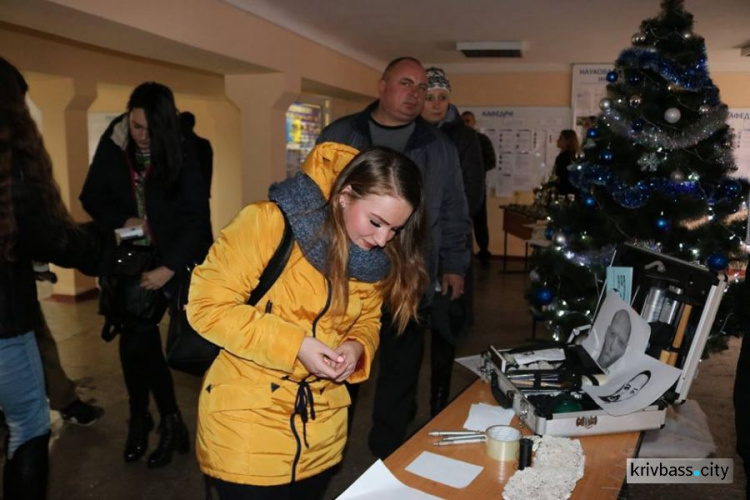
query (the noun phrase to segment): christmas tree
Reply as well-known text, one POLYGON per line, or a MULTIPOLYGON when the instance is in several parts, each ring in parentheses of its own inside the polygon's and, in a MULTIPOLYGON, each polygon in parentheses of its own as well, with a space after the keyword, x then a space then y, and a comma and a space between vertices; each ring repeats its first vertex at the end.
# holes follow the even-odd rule
MULTIPOLYGON (((605 270, 618 243, 630 242, 720 271, 726 268, 730 260, 744 256, 745 219, 739 212, 746 208, 747 182, 730 176, 735 171, 730 130, 726 123, 728 111, 708 73, 705 40, 693 32, 693 16, 684 10, 683 0, 663 0, 658 17, 643 21, 638 32, 632 36, 632 46, 621 53, 608 77, 607 96, 601 100, 597 125, 589 130, 582 150, 569 168, 571 182, 581 191, 575 202, 553 202, 549 207, 549 224, 545 234, 552 244, 536 254, 528 298, 536 319, 544 319, 556 338, 563 338, 574 327, 589 323, 604 284, 605 270)), ((725 300, 714 326, 726 326, 722 318, 731 307, 731 300, 725 300)))

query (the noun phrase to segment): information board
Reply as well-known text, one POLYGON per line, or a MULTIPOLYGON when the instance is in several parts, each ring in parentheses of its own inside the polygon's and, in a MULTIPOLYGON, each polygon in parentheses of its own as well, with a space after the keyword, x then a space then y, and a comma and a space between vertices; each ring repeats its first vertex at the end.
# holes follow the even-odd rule
POLYGON ((559 152, 556 143, 561 130, 569 128, 571 121, 571 112, 569 108, 557 107, 460 107, 460 111, 472 111, 477 121, 477 129, 489 137, 495 149, 497 160, 496 168, 487 172, 487 189, 498 197, 508 197, 519 191, 531 191, 547 179, 552 171, 555 158, 559 152))

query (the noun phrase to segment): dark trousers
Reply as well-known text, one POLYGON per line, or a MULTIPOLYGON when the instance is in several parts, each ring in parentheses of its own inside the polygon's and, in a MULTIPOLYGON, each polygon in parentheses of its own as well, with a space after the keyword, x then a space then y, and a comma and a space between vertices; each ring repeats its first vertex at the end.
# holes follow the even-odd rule
POLYGON ((405 439, 408 426, 415 414, 417 389, 424 348, 425 323, 410 322, 405 331, 398 335, 389 312, 384 312, 381 324, 379 354, 379 369, 376 385, 373 407, 373 422, 369 437, 369 448, 378 458, 385 458, 398 448, 405 439))
POLYGON ((35 330, 35 336, 39 350, 42 363, 46 390, 51 409, 58 411, 66 407, 77 399, 77 395, 75 389, 75 384, 68 378, 61 365, 59 354, 56 342, 52 335, 43 313, 42 316, 42 324, 40 329, 35 330))
POLYGON ((329 469, 316 475, 293 483, 275 486, 261 486, 232 483, 206 476, 206 500, 296 500, 300 499, 311 500, 317 500, 322 498, 330 481, 333 469, 329 469))
POLYGON ((153 393, 154 398, 159 411, 162 416, 178 412, 172 376, 163 354, 160 334, 157 324, 131 319, 126 322, 120 337, 120 358, 126 386, 128 391, 131 416, 141 416, 148 411, 149 393, 153 393))
POLYGON ((489 235, 487 209, 487 201, 485 196, 479 209, 473 217, 473 225, 474 235, 479 251, 479 256, 489 256, 489 235))
MULTIPOLYGON (((737 366, 733 397, 735 409, 736 447, 737 453, 742 458, 746 477, 750 481, 750 337, 750 325, 745 325, 740 354, 737 366)), ((750 488, 746 488, 746 498, 750 499, 750 488)))

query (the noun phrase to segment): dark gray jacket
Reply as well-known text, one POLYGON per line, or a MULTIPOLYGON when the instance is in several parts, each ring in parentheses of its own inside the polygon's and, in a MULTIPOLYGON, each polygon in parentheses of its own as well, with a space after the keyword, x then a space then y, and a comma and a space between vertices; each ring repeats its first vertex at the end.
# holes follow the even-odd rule
MULTIPOLYGON (((471 227, 463 185, 457 150, 448 137, 419 117, 415 120, 415 128, 407 144, 404 154, 414 161, 420 168, 423 178, 428 220, 431 236, 428 266, 428 272, 433 283, 437 279, 438 272, 464 275, 470 263, 471 253, 467 246, 467 242, 471 235, 471 227)), ((370 114, 379 106, 377 100, 363 111, 337 120, 324 129, 317 142, 335 142, 345 144, 360 150, 373 145, 369 129, 370 114)))

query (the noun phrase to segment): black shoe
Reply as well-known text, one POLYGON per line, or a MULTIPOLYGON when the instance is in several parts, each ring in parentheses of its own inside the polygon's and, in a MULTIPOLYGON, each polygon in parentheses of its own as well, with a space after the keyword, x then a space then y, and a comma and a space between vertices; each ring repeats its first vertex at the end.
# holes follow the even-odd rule
POLYGON ((154 423, 150 413, 146 413, 138 416, 132 416, 128 422, 128 433, 124 453, 124 458, 125 462, 133 462, 138 460, 146 453, 148 446, 148 434, 154 429, 154 423))
POLYGON ((163 417, 160 425, 161 430, 159 443, 156 450, 148 457, 148 468, 159 468, 168 465, 171 461, 173 452, 176 451, 181 454, 186 454, 189 450, 189 437, 187 428, 183 422, 179 413, 174 413, 163 417))
POLYGON ((90 426, 94 424, 103 416, 105 412, 103 408, 98 406, 86 403, 77 398, 71 403, 64 408, 60 410, 61 418, 67 423, 83 426, 90 426))

